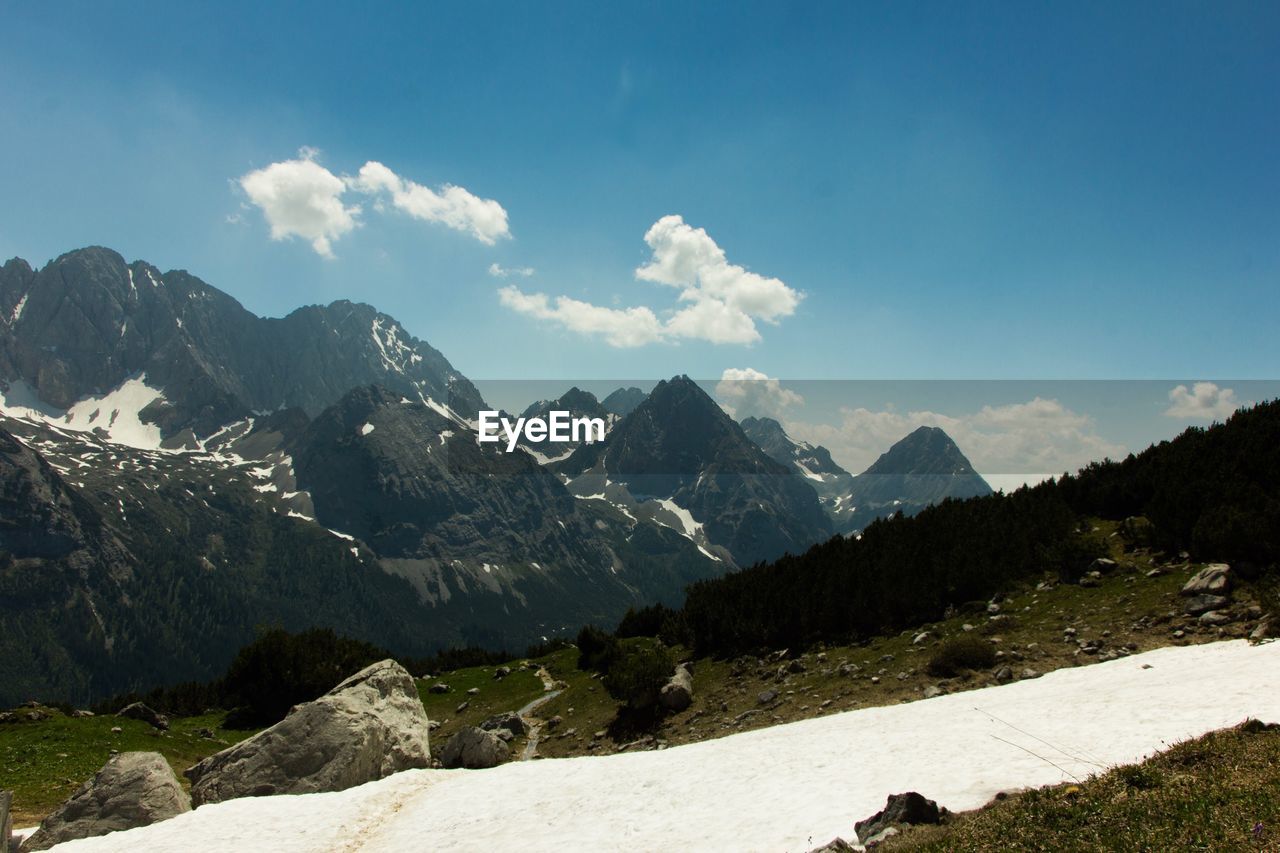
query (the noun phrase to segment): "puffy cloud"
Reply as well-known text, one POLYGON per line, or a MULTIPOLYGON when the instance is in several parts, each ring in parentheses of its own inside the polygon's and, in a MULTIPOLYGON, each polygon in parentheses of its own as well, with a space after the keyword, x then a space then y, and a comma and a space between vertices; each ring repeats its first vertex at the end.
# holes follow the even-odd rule
POLYGON ((262 210, 275 241, 297 236, 309 241, 316 252, 326 258, 334 257, 331 243, 360 225, 361 206, 344 203, 344 196, 351 192, 373 197, 373 209, 380 212, 388 208, 383 198, 389 199, 391 206, 417 219, 441 224, 468 234, 483 243, 493 245, 497 239, 510 236, 507 212, 496 200, 479 198, 462 187, 447 184, 435 190, 403 178, 376 160, 367 162, 355 177, 340 177, 318 163, 318 150, 304 147, 296 159, 281 161, 243 175, 237 182, 252 203, 262 210))
POLYGON ((497 239, 510 236, 507 211, 497 201, 478 197, 461 187, 445 184, 437 191, 401 177, 378 161, 368 161, 350 183, 353 188, 371 195, 389 194, 394 207, 417 219, 444 224, 448 227, 469 234, 486 245, 493 245, 497 239))
POLYGON ((489 266, 488 271, 490 276, 498 278, 506 278, 514 276, 525 277, 529 277, 535 274, 534 268, 530 267, 522 267, 506 268, 495 262, 489 266))
POLYGON ((303 148, 296 159, 273 163, 262 169, 249 172, 239 179, 239 184, 252 203, 261 209, 270 227, 272 240, 283 240, 295 235, 309 241, 316 252, 326 258, 333 258, 331 242, 358 227, 359 206, 346 206, 341 199, 347 185, 342 179, 316 162, 317 151, 303 148))
POLYGON ((791 408, 805 403, 802 396, 782 386, 778 379, 769 378, 765 373, 749 368, 729 368, 723 371, 722 376, 715 389, 715 396, 725 410, 734 418, 744 418, 748 416, 767 417, 779 419, 791 408))
POLYGON ((651 262, 635 270, 637 278, 682 288, 680 300, 696 302, 715 301, 744 315, 772 322, 793 314, 802 296, 776 278, 766 278, 727 261, 725 254, 704 229, 690 227, 678 214, 661 217, 647 232, 644 239, 653 251, 651 262))
POLYGON ((678 302, 688 304, 670 310, 666 320, 659 323, 655 331, 648 318, 656 316, 651 309, 598 309, 636 317, 637 334, 609 339, 615 346, 617 340, 668 341, 683 339, 703 340, 719 344, 751 344, 761 339, 756 320, 772 324, 793 313, 803 295, 778 279, 764 277, 727 261, 725 253, 703 229, 690 227, 678 214, 661 217, 649 230, 644 239, 652 251, 651 261, 635 270, 636 279, 679 289, 678 302))
POLYGON ((1233 389, 1222 388, 1211 382, 1197 382, 1190 387, 1180 384, 1169 391, 1170 407, 1163 413, 1168 417, 1197 420, 1224 420, 1242 406, 1247 404, 1237 400, 1233 389))
POLYGON ((927 411, 898 412, 892 409, 875 411, 860 407, 842 409, 840 422, 834 425, 787 422, 788 433, 827 447, 843 466, 856 474, 870 465, 891 445, 921 426, 937 426, 949 434, 978 471, 997 487, 1010 487, 1077 470, 1092 461, 1125 456, 1127 449, 1098 435, 1092 417, 1069 409, 1056 400, 1037 397, 1027 402, 995 406, 985 406, 977 411, 956 416, 927 411))
POLYGON ((516 311, 539 319, 553 321, 574 332, 601 335, 611 345, 622 348, 639 346, 659 340, 662 334, 661 323, 650 309, 642 307, 623 309, 607 308, 562 296, 556 298, 553 305, 550 299, 543 293, 525 294, 512 284, 498 290, 503 305, 516 311))

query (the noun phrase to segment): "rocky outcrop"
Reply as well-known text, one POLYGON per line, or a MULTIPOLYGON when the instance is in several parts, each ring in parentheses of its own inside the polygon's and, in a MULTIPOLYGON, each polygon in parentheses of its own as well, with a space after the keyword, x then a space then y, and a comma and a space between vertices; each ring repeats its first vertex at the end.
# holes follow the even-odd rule
POLYGON ((342 790, 404 770, 429 766, 428 721, 411 676, 398 663, 386 659, 360 671, 317 700, 294 707, 283 721, 251 738, 202 761, 184 773, 192 781, 192 797, 196 806, 240 797, 342 790))
POLYGON ((660 690, 659 701, 663 708, 669 711, 678 712, 685 710, 692 704, 693 694, 693 686, 692 675, 687 666, 682 664, 677 666, 673 678, 660 690))
POLYGON ((190 800, 164 757, 155 752, 129 752, 113 756, 98 773, 41 823, 39 828, 20 847, 21 852, 41 850, 69 841, 149 825, 191 810, 190 800))
POLYGON ((506 743, 494 732, 475 727, 468 727, 459 731, 447 742, 440 755, 440 761, 445 768, 485 769, 504 763, 510 759, 510 750, 506 743))
POLYGON ((885 808, 871 817, 856 823, 855 828, 859 841, 864 845, 868 845, 885 836, 886 832, 896 826, 907 824, 936 824, 940 822, 942 813, 935 802, 924 797, 916 792, 908 792, 888 796, 885 808))

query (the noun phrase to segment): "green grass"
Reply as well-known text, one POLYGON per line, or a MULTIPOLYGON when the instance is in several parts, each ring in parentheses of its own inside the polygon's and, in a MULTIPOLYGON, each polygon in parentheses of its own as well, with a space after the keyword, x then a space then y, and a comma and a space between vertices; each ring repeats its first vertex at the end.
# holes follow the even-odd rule
POLYGON ((24 719, 28 709, 17 711, 19 721, 0 724, 0 788, 14 791, 14 826, 34 825, 71 795, 79 785, 93 776, 107 761, 112 751, 153 751, 162 753, 186 786, 182 771, 210 755, 255 733, 221 729, 222 713, 172 720, 170 731, 162 733, 143 722, 111 716, 71 718, 52 708, 40 708, 49 717, 35 722, 24 719), (214 730, 217 740, 201 738, 196 732, 202 728, 214 730))
POLYGON ((544 685, 536 673, 536 665, 526 670, 519 669, 519 662, 509 664, 513 672, 501 681, 493 677, 496 666, 473 667, 449 672, 436 679, 417 680, 418 690, 429 720, 440 722, 441 726, 430 735, 432 751, 437 753, 452 734, 464 727, 478 725, 486 719, 497 714, 518 710, 527 703, 544 694, 544 685), (451 688, 450 693, 440 694, 429 693, 429 687, 441 681, 451 688), (479 689, 478 695, 467 695, 469 689, 479 689), (457 709, 465 701, 468 705, 461 713, 457 709))
POLYGON ((1120 767, 1075 784, 1054 786, 1018 793, 973 812, 954 815, 943 826, 911 828, 879 850, 948 851, 987 850, 1045 851, 1098 850, 1280 850, 1280 731, 1248 724, 1187 741, 1138 765, 1120 767))

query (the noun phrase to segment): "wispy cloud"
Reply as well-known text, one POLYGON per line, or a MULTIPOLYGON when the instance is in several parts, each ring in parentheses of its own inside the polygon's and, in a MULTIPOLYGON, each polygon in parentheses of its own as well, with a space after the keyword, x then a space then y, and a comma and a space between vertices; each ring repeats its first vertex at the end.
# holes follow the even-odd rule
POLYGON ((505 279, 511 277, 530 277, 534 275, 536 271, 531 267, 522 267, 506 268, 495 262, 488 267, 488 274, 493 277, 505 279))
POLYGON ((721 344, 750 344, 762 339, 756 321, 773 324, 794 313, 803 295, 778 279, 761 276, 727 260, 725 253, 703 229, 690 227, 679 214, 659 218, 644 237, 652 252, 651 260, 634 272, 637 279, 677 288, 677 307, 668 310, 666 319, 660 321, 652 308, 607 309, 559 296, 555 301, 556 306, 566 303, 610 314, 609 332, 602 332, 592 324, 570 323, 570 314, 549 308, 550 300, 544 293, 524 294, 510 286, 503 288, 502 304, 540 319, 556 321, 568 329, 585 334, 601 334, 613 346, 637 346, 653 342, 692 339, 721 344), (630 322, 635 326, 626 333, 619 333, 619 326, 630 322))

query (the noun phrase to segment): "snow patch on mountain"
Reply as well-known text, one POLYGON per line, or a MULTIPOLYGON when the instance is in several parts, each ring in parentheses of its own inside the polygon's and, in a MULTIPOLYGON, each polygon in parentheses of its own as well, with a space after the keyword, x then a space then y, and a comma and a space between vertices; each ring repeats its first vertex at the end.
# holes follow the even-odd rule
POLYGON ((153 402, 165 400, 162 391, 147 384, 145 374, 127 380, 115 389, 99 397, 86 397, 63 412, 39 402, 33 391, 20 382, 13 383, 7 392, 0 393, 0 411, 7 416, 45 423, 52 426, 79 432, 93 432, 114 443, 145 450, 161 450, 161 436, 159 426, 141 420, 140 413, 153 402))

